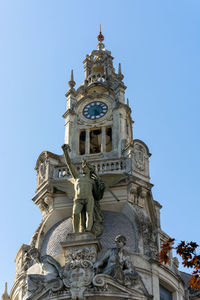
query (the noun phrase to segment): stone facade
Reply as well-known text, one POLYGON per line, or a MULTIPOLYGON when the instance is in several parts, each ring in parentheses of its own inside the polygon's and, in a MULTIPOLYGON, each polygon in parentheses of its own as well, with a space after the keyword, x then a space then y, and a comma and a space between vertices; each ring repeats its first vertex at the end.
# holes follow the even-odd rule
POLYGON ((80 173, 81 160, 85 159, 91 164, 104 182, 106 187, 103 198, 99 203, 103 214, 103 233, 97 237, 91 233, 74 234, 72 228, 72 210, 74 193, 73 180, 62 155, 57 155, 47 151, 42 152, 37 161, 35 169, 37 173, 36 193, 32 201, 41 209, 42 221, 36 230, 29 245, 22 245, 15 258, 16 266, 16 273, 13 286, 9 296, 6 290, 3 296, 4 300, 59 299, 130 299, 160 299, 160 291, 164 289, 167 295, 175 300, 182 300, 192 296, 188 292, 178 268, 177 260, 172 257, 169 266, 164 266, 158 262, 158 253, 161 245, 168 237, 160 227, 160 213, 161 205, 153 199, 149 170, 149 159, 151 155, 145 143, 137 139, 133 139, 131 111, 128 101, 125 101, 125 86, 120 63, 117 73, 113 66, 113 58, 100 39, 96 49, 87 55, 83 63, 85 75, 83 83, 76 89, 72 71, 69 83, 69 89, 66 94, 67 100, 66 111, 63 116, 65 123, 65 143, 69 145, 71 149, 70 158, 80 173), (117 235, 123 236, 127 239, 123 246, 116 246, 114 240, 117 235), (99 270, 96 265, 101 266, 99 270))

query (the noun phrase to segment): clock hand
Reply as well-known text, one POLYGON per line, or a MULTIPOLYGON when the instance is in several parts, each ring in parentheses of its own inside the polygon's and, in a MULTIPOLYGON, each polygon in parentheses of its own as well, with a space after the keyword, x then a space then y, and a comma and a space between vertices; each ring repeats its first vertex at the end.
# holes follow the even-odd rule
POLYGON ((93 114, 98 115, 98 111, 95 107, 94 112, 95 113, 93 114))

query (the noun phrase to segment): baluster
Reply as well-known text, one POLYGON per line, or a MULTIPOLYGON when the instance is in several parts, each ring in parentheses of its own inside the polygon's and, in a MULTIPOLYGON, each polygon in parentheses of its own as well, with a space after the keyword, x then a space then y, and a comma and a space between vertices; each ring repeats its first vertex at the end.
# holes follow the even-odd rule
POLYGON ((66 175, 68 178, 69 174, 69 170, 66 166, 66 175))
POLYGON ((66 171, 64 167, 62 170, 62 177, 65 177, 66 175, 66 171))

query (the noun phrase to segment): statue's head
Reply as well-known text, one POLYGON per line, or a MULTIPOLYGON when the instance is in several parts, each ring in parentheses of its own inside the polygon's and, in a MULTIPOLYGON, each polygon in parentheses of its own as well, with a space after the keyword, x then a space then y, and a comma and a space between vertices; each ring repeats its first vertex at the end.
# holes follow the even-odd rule
POLYGON ((87 163, 86 160, 82 160, 82 169, 83 175, 90 175, 93 171, 94 173, 94 167, 87 163))
POLYGON ((115 238, 115 242, 117 246, 117 248, 123 248, 126 244, 126 237, 122 235, 117 235, 115 238))

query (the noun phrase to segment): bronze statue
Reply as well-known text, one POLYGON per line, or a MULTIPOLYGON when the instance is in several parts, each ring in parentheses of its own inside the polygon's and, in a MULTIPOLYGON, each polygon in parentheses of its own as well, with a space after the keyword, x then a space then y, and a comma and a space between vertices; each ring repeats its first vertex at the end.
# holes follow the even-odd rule
POLYGON ((100 178, 95 172, 94 167, 88 164, 83 159, 82 166, 82 175, 77 171, 75 166, 72 163, 68 153, 70 150, 69 145, 64 144, 62 147, 66 163, 72 176, 74 179, 74 187, 75 195, 73 203, 72 221, 73 225, 73 229, 74 233, 85 232, 94 232, 97 236, 102 232, 103 224, 103 217, 100 209, 99 200, 102 199, 105 187, 104 183, 100 178))

